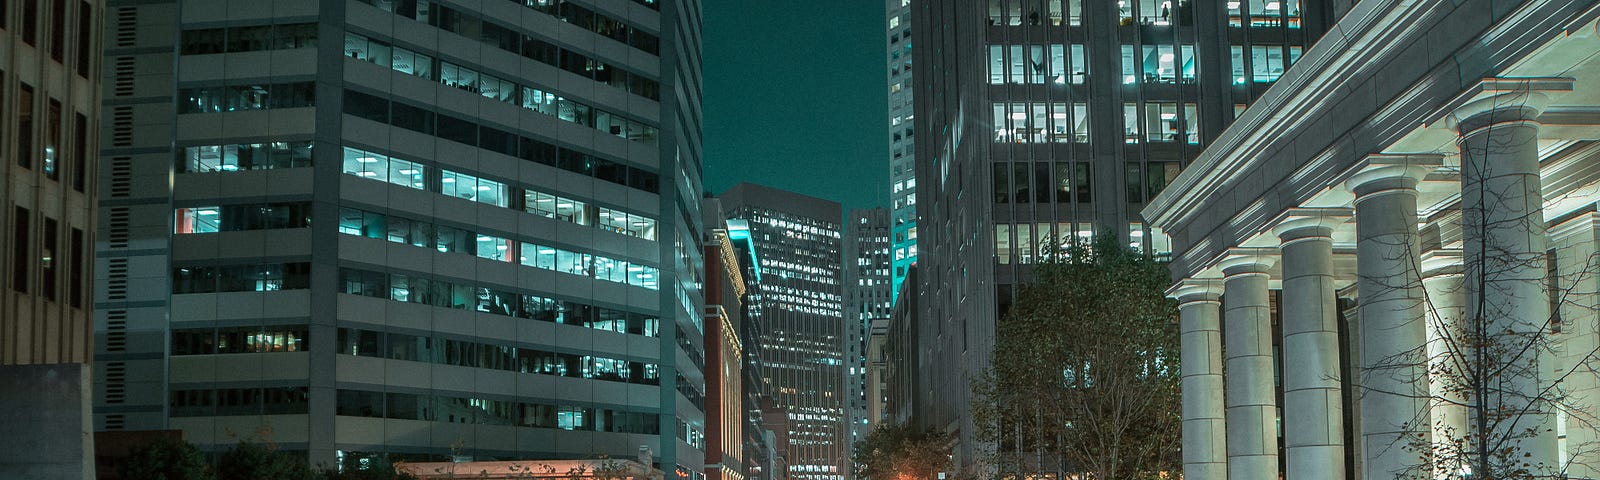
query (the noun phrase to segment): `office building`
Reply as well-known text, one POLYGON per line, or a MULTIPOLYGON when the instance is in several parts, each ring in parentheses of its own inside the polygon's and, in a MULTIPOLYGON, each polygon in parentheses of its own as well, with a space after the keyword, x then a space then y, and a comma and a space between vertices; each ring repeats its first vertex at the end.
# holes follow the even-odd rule
POLYGON ((916 261, 917 251, 916 178, 915 174, 916 156, 914 137, 914 111, 912 73, 912 49, 911 0, 885 0, 887 28, 888 114, 890 165, 891 216, 893 235, 893 266, 891 282, 891 297, 897 297, 907 270, 916 261))
POLYGON ((205 450, 220 450, 266 427, 279 449, 306 453, 313 464, 387 455, 404 459, 509 460, 640 456, 641 446, 668 475, 697 479, 704 475, 704 377, 696 359, 703 315, 700 207, 699 1, 528 1, 316 0, 113 0, 105 52, 108 132, 104 143, 96 325, 107 339, 96 346, 96 428, 106 430, 178 429, 205 450))
POLYGON ((1596 319, 1594 259, 1600 245, 1594 194, 1600 187, 1598 131, 1586 116, 1597 109, 1595 82, 1600 82, 1600 1, 1439 2, 1363 1, 1336 25, 1341 34, 1320 41, 1144 211, 1145 217, 1174 236, 1173 295, 1181 308, 1185 479, 1274 478, 1285 467, 1289 478, 1505 478, 1505 472, 1474 470, 1477 465, 1423 465, 1418 449, 1453 454, 1455 440, 1485 438, 1504 446, 1493 458, 1513 460, 1531 476, 1594 478, 1600 471, 1596 450, 1596 319), (1515 411, 1488 430, 1466 419, 1493 418, 1515 411), (1282 364, 1282 396, 1274 395, 1274 362, 1282 364), (1261 348, 1277 340, 1261 337, 1281 328, 1282 350, 1261 348), (1493 394, 1462 402, 1454 400, 1491 385, 1493 394), (1280 459, 1277 439, 1261 433, 1285 431, 1280 459))
POLYGON ((864 424, 868 425, 869 430, 891 421, 888 413, 886 384, 885 379, 889 366, 885 348, 889 335, 890 317, 872 319, 868 333, 868 346, 866 350, 865 381, 866 416, 864 424))
POLYGON ((5 254, 4 296, 0 296, 0 386, 0 422, 28 437, 0 441, 0 477, 81 478, 93 475, 89 414, 91 389, 88 363, 92 361, 91 279, 94 256, 95 169, 100 115, 100 27, 104 11, 103 0, 9 0, 0 5, 0 141, 0 225, 6 225, 0 248, 5 254))
MULTIPOLYGON (((899 296, 894 305, 882 339, 883 364, 881 374, 883 395, 882 416, 886 418, 885 422, 927 428, 931 428, 916 415, 933 399, 923 397, 931 394, 931 390, 921 387, 929 375, 923 374, 920 365, 927 361, 922 356, 935 354, 919 348, 919 335, 923 333, 918 324, 917 317, 920 311, 917 303, 923 294, 914 290, 907 290, 905 295, 899 296)), ((908 270, 905 285, 915 288, 923 284, 916 283, 919 267, 914 266, 908 270)), ((872 341, 876 342, 878 334, 875 329, 872 341)))
MULTIPOLYGON (((741 308, 739 314, 738 334, 742 347, 741 386, 744 411, 743 436, 744 473, 749 480, 780 480, 788 477, 788 469, 785 461, 787 424, 771 424, 770 419, 781 419, 783 415, 769 416, 765 412, 778 409, 769 391, 772 387, 766 382, 762 368, 765 349, 760 340, 765 337, 761 319, 748 312, 760 309, 753 302, 754 297, 748 295, 760 280, 759 252, 752 238, 748 222, 742 219, 724 219, 728 238, 737 258, 746 295, 741 296, 741 308)), ((727 216, 718 210, 719 218, 727 216)))
POLYGON ((750 340, 761 345, 759 368, 764 388, 778 410, 764 411, 764 415, 783 414, 787 422, 786 438, 777 443, 787 446, 788 478, 799 480, 842 480, 848 473, 849 410, 846 359, 848 325, 844 312, 841 227, 842 209, 838 203, 750 183, 737 184, 719 196, 733 232, 743 227, 757 252, 749 295, 746 319, 760 324, 759 337, 750 340))
POLYGON ((893 288, 891 273, 891 211, 880 207, 869 209, 851 209, 849 213, 844 235, 844 269, 845 317, 847 324, 846 372, 849 377, 846 392, 850 414, 850 439, 853 452, 854 442, 862 439, 877 424, 877 420, 869 416, 868 363, 869 338, 873 322, 879 319, 887 319, 892 305, 893 288))
POLYGON ((748 475, 744 458, 746 416, 743 381, 743 343, 740 338, 744 297, 747 287, 743 279, 743 258, 735 248, 719 203, 715 198, 701 200, 703 232, 706 237, 702 245, 706 276, 703 291, 706 299, 703 340, 706 393, 706 477, 713 480, 744 480, 748 475))
POLYGON ((918 421, 960 438, 955 461, 966 470, 975 464, 969 376, 982 371, 990 360, 997 319, 1005 315, 1019 284, 1028 281, 1032 264, 1044 259, 1063 243, 1109 234, 1150 255, 1164 258, 1170 250, 1164 231, 1149 226, 1138 212, 1252 102, 1270 87, 1335 18, 1334 3, 1311 0, 1245 0, 1228 2, 1035 0, 931 0, 912 4, 912 28, 919 38, 914 54, 918 256, 922 292, 918 349, 930 353, 921 368, 933 402, 919 405, 918 421))

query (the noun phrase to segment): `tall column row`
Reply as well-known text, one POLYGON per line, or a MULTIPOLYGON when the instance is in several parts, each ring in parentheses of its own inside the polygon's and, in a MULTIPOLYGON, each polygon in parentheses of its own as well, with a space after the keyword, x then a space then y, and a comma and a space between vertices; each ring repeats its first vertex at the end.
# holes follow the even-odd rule
POLYGON ((1288 480, 1356 478, 1457 478, 1466 469, 1425 463, 1425 453, 1449 442, 1486 438, 1515 440, 1506 444, 1534 473, 1558 471, 1588 477, 1600 472, 1600 452, 1591 445, 1573 447, 1572 441, 1600 441, 1593 428, 1600 423, 1600 364, 1591 353, 1600 349, 1600 262, 1600 216, 1567 221, 1556 243, 1556 277, 1551 277, 1538 143, 1545 97, 1523 82, 1486 82, 1487 95, 1456 109, 1447 120, 1458 133, 1461 235, 1423 253, 1419 225, 1419 184, 1432 173, 1444 172, 1433 180, 1453 180, 1440 154, 1371 154, 1344 185, 1354 196, 1352 209, 1291 209, 1272 227, 1279 243, 1276 249, 1234 248, 1205 270, 1220 280, 1185 280, 1173 292, 1180 302, 1184 355, 1184 447, 1185 479, 1277 479, 1278 429, 1269 293, 1270 269, 1281 266, 1284 463, 1288 480), (1333 250, 1333 233, 1352 216, 1355 224, 1359 376, 1342 378, 1333 250), (1359 406, 1354 445, 1345 446, 1344 389, 1350 389, 1359 406), (1564 394, 1563 402, 1581 407, 1558 413, 1553 397, 1564 394), (1345 472, 1347 455, 1359 458, 1359 471, 1345 472), (1567 455, 1557 440, 1561 425, 1566 425, 1567 455))

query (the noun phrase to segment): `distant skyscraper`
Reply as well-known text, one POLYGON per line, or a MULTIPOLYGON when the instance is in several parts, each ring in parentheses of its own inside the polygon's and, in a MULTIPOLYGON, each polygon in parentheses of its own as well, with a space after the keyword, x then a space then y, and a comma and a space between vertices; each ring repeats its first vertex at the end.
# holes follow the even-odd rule
POLYGON ((100 113, 100 51, 104 0, 6 0, 0 3, 0 224, 6 229, 0 236, 4 273, 0 286, 0 399, 0 421, 15 437, 0 440, 0 478, 85 478, 94 476, 90 413, 92 344, 95 340, 92 319, 95 216, 100 113))
POLYGON ((1029 280, 1032 266, 1065 242, 1105 233, 1159 258, 1170 252, 1166 234, 1150 227, 1137 213, 1254 99, 1263 93, 1332 22, 1334 2, 1313 0, 1246 0, 1222 2, 1161 0, 1092 1, 1076 0, 928 0, 915 3, 911 22, 918 39, 915 62, 915 134, 920 289, 919 328, 928 330, 916 342, 928 361, 920 366, 930 402, 916 402, 918 421, 941 429, 954 424, 962 444, 955 455, 963 467, 974 463, 968 375, 982 371, 990 359, 996 320, 1006 314, 1018 285, 1029 280))
POLYGON ((846 353, 851 430, 851 442, 862 439, 878 420, 869 416, 867 357, 871 327, 874 321, 889 318, 892 302, 890 239, 890 210, 881 208, 850 210, 844 233, 844 271, 845 317, 847 323, 849 344, 846 353))
POLYGON ((768 393, 787 414, 789 429, 787 439, 789 478, 797 480, 841 480, 849 474, 849 412, 846 359, 849 331, 843 310, 841 258, 841 208, 839 203, 743 182, 719 196, 727 217, 745 222, 751 242, 759 252, 757 272, 748 303, 747 318, 762 325, 760 370, 768 393))
POLYGON ((886 0, 887 20, 888 118, 890 142, 891 214, 893 246, 893 264, 891 272, 891 302, 898 296, 901 284, 909 268, 917 260, 916 167, 916 153, 914 138, 914 111, 912 73, 912 29, 910 0, 886 0))
POLYGON ((95 322, 107 333, 98 358, 96 421, 105 430, 179 429, 206 449, 222 448, 267 424, 281 449, 307 452, 313 464, 383 453, 422 458, 572 458, 604 454, 635 459, 646 446, 669 476, 703 477, 703 376, 700 366, 701 280, 699 2, 695 0, 437 2, 426 0, 287 1, 229 0, 158 0, 115 3, 106 53, 108 138, 105 146, 100 293, 95 322))

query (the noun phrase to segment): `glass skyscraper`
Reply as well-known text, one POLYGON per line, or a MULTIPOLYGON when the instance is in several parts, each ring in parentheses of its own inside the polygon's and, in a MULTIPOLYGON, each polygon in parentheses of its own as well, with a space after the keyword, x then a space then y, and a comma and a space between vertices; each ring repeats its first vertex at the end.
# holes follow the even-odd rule
POLYGON ((760 345, 759 367, 763 389, 788 416, 787 448, 788 478, 796 480, 843 480, 850 469, 849 434, 850 406, 846 384, 848 376, 846 353, 852 340, 844 312, 841 225, 842 209, 838 203, 749 183, 740 183, 718 196, 727 217, 743 222, 751 243, 757 251, 755 273, 745 278, 749 285, 745 320, 760 325, 759 337, 750 340, 760 345))
POLYGON ((1105 233, 1156 258, 1170 255, 1166 234, 1148 227, 1137 213, 1254 99, 1265 91, 1336 18, 1332 4, 1311 0, 1247 0, 1220 2, 1157 0, 1098 1, 1090 0, 929 0, 912 3, 911 23, 918 39, 915 57, 915 134, 919 263, 919 306, 916 341, 923 363, 913 400, 920 423, 937 428, 952 428, 961 440, 957 462, 966 467, 974 463, 968 375, 981 371, 990 360, 996 321, 1006 314, 1018 284, 1028 281, 1031 267, 1064 243, 1105 233))
POLYGON ((850 209, 844 233, 844 271, 845 319, 848 324, 847 366, 851 445, 865 437, 871 428, 876 427, 878 419, 869 415, 872 392, 868 384, 869 345, 873 321, 888 319, 893 305, 891 277, 891 211, 880 207, 871 209, 850 209))
POLYGON ((507 459, 637 457, 647 448, 663 470, 698 479, 703 475, 704 381, 700 364, 701 298, 699 2, 532 0, 457 2, 422 0, 110 1, 105 52, 107 139, 103 144, 96 328, 105 332, 96 355, 96 426, 102 430, 178 429, 205 449, 221 449, 252 435, 268 436, 282 449, 306 452, 313 464, 368 457, 507 459))
POLYGON ((917 252, 916 178, 915 174, 916 154, 913 123, 915 118, 913 101, 911 0, 886 0, 888 95, 888 122, 890 142, 890 177, 892 238, 891 301, 898 296, 901 284, 910 266, 916 262, 917 252))

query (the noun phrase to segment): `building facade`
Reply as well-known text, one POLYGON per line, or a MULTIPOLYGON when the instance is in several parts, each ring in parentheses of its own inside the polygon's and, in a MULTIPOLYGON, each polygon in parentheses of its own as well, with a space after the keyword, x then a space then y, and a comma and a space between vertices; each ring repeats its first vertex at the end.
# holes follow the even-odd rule
POLYGON ((846 353, 848 382, 847 396, 851 414, 850 445, 863 438, 879 422, 869 414, 870 392, 868 385, 868 352, 873 321, 887 319, 893 304, 892 263, 891 256, 892 210, 881 208, 849 210, 844 233, 844 269, 845 317, 848 324, 846 353))
POLYGON ((0 145, 0 225, 6 226, 0 242, 5 273, 0 285, 0 386, 0 423, 30 434, 0 442, 0 477, 83 478, 93 475, 90 366, 93 357, 92 288, 94 257, 96 170, 100 117, 100 47, 104 2, 99 0, 13 0, 0 5, 0 145))
POLYGON ((868 346, 866 352, 866 374, 864 394, 866 398, 866 423, 871 429, 891 421, 887 404, 886 376, 889 366, 885 347, 889 337, 890 317, 872 319, 868 333, 868 346))
POLYGON ((764 411, 764 415, 781 414, 786 417, 788 431, 779 444, 786 445, 789 478, 799 480, 842 480, 848 474, 849 408, 847 380, 848 323, 844 313, 841 224, 843 212, 838 203, 749 183, 740 183, 718 196, 730 221, 730 229, 744 228, 758 253, 748 300, 747 319, 760 323, 759 337, 761 382, 779 410, 764 411))
POLYGON ((916 260, 917 254, 916 178, 915 171, 916 160, 912 71, 912 43, 911 0, 885 0, 886 7, 887 37, 888 113, 890 165, 891 218, 893 241, 893 260, 891 284, 891 297, 897 297, 906 272, 916 260))
POLYGON ((743 381, 743 343, 740 338, 744 298, 747 288, 743 278, 744 266, 731 238, 719 203, 714 199, 702 199, 702 209, 705 239, 702 245, 706 276, 703 289, 706 300, 704 328, 706 403, 706 474, 708 478, 718 480, 744 480, 748 475, 744 453, 746 440, 744 431, 747 419, 743 381))
MULTIPOLYGON (((881 371, 883 396, 882 415, 886 421, 904 425, 927 426, 916 415, 926 409, 918 407, 932 400, 918 396, 929 394, 930 390, 922 387, 923 382, 931 376, 922 374, 920 365, 926 361, 920 355, 933 354, 918 347, 921 330, 917 321, 919 310, 917 301, 924 296, 915 290, 907 290, 905 295, 899 296, 894 305, 882 339, 883 365, 881 371)), ((919 267, 914 266, 907 271, 906 285, 915 288, 923 284, 916 283, 919 267)))
POLYGON ((105 99, 111 128, 102 144, 102 196, 96 326, 106 333, 97 347, 97 430, 179 429, 205 449, 221 449, 258 431, 286 450, 305 451, 313 464, 382 455, 421 459, 636 458, 644 445, 662 470, 694 478, 704 475, 704 375, 697 363, 703 314, 700 206, 700 9, 698 1, 445 2, 425 0, 156 1, 111 1, 105 99))
POLYGON ((1596 310, 1597 195, 1600 129, 1588 118, 1600 103, 1591 84, 1600 81, 1600 3, 1592 1, 1419 3, 1377 0, 1361 2, 1336 25, 1342 35, 1322 40, 1143 211, 1147 219, 1174 236, 1173 291, 1181 311, 1185 479, 1274 478, 1284 468, 1289 478, 1499 478, 1508 471, 1483 471, 1474 451, 1460 452, 1455 443, 1481 437, 1505 446, 1494 458, 1511 459, 1534 475, 1593 479, 1600 471, 1596 450, 1596 310), (1442 451, 1441 462, 1427 464, 1417 451, 1442 451), (1274 395, 1274 375, 1281 375, 1282 396, 1274 395))
POLYGON ((921 320, 918 348, 927 353, 922 385, 935 401, 919 405, 918 421, 958 436, 957 464, 970 469, 977 461, 970 414, 970 379, 989 363, 997 319, 1005 315, 1019 284, 1028 281, 1032 264, 1048 257, 1063 243, 1111 234, 1135 248, 1161 258, 1171 252, 1165 233, 1142 219, 1140 209, 1179 174, 1247 105, 1263 94, 1327 27, 1337 11, 1334 2, 1259 0, 1219 2, 1035 0, 931 0, 913 4, 912 27, 919 40, 914 52, 917 209, 921 320))

